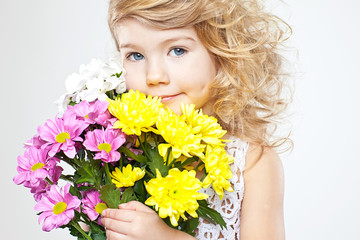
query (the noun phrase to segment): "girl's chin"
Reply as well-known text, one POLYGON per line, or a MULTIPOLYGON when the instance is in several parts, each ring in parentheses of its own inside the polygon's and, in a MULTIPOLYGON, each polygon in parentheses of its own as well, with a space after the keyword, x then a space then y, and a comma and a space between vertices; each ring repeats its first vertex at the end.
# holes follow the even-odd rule
POLYGON ((168 109, 171 109, 174 113, 178 115, 182 115, 181 107, 179 106, 171 106, 171 103, 170 105, 164 104, 170 108, 168 109))

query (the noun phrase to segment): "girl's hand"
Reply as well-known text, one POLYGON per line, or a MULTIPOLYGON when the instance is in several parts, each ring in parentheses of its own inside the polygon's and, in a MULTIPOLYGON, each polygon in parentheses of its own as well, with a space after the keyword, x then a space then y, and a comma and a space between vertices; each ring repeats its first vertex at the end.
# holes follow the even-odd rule
POLYGON ((157 213, 142 203, 135 201, 131 201, 131 202, 119 205, 119 209, 103 209, 101 222, 106 229, 106 235, 108 240, 141 240, 146 239, 151 240, 186 239, 196 239, 191 236, 183 232, 174 229, 170 227, 159 217, 157 213))

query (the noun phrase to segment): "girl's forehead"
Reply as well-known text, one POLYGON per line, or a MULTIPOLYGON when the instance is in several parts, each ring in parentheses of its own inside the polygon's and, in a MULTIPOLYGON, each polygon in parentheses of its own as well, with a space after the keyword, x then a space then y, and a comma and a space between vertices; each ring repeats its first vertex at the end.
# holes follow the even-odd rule
POLYGON ((188 26, 190 27, 185 27, 166 29, 162 29, 139 21, 138 19, 128 18, 118 23, 116 31, 117 36, 120 44, 125 43, 131 41, 131 42, 141 40, 144 38, 155 41, 172 41, 181 40, 198 41, 198 37, 194 27, 188 26))

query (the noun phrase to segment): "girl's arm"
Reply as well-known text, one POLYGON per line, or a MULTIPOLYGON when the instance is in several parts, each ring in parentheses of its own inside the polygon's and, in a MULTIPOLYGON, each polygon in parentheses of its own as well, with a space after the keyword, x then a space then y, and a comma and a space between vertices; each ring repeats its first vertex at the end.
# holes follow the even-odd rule
POLYGON ((241 221, 240 236, 241 240, 261 240, 265 239, 270 240, 281 240, 285 239, 284 221, 283 212, 284 178, 282 163, 278 156, 273 149, 257 147, 250 145, 248 153, 246 157, 246 164, 244 174, 245 187, 244 196, 241 209, 241 221))
POLYGON ((183 232, 174 229, 165 224, 155 211, 154 211, 142 203, 135 201, 133 201, 128 203, 119 205, 119 209, 105 209, 102 213, 102 223, 106 229, 106 235, 108 240, 141 240, 145 239, 150 240, 194 240, 195 238, 183 232))

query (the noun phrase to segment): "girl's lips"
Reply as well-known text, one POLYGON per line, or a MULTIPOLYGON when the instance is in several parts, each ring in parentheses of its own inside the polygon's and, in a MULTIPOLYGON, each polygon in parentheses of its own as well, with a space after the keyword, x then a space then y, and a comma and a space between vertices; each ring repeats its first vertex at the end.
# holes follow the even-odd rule
POLYGON ((159 97, 161 97, 161 101, 164 102, 170 101, 171 100, 180 95, 180 92, 179 94, 171 95, 161 95, 163 96, 159 95, 159 97))

